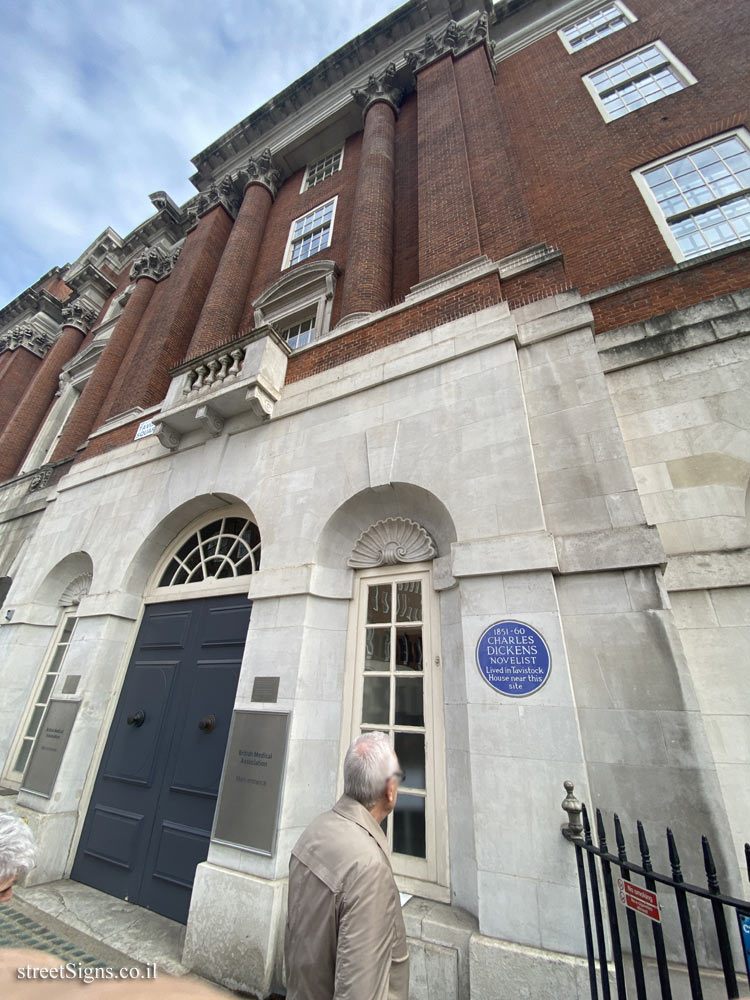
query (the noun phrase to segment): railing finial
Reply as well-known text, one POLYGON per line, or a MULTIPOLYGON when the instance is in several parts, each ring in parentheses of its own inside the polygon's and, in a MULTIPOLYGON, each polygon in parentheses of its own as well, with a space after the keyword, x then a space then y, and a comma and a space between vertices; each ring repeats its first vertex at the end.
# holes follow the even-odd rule
POLYGON ((583 825, 581 817, 582 813, 582 806, 579 800, 574 796, 574 782, 567 780, 563 783, 567 794, 561 805, 562 809, 566 812, 568 819, 567 823, 563 824, 561 828, 562 835, 569 840, 580 839, 583 832, 583 825))

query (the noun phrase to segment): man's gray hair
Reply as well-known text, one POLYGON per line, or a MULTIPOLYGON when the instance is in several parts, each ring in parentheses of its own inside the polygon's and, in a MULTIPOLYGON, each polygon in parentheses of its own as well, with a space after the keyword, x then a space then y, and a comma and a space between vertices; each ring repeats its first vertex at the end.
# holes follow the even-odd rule
POLYGON ((4 881, 14 876, 21 880, 35 866, 37 857, 37 848, 30 830, 24 820, 9 813, 0 812, 0 880, 4 881))
POLYGON ((355 739, 347 751, 344 762, 344 792, 368 809, 375 805, 384 793, 386 783, 396 768, 396 758, 386 733, 379 731, 372 731, 364 734, 355 739))

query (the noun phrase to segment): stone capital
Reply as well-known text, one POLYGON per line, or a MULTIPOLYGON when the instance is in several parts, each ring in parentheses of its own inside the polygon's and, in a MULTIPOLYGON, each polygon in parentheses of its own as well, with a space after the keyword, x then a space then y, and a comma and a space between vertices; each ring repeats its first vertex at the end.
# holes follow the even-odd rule
POLYGON ((188 231, 194 228, 202 217, 220 204, 232 219, 235 219, 242 200, 242 188, 238 181, 238 175, 227 174, 218 182, 212 182, 207 189, 195 197, 189 204, 186 211, 188 223, 188 231))
POLYGON ((270 192, 272 199, 276 197, 281 181, 281 172, 276 166, 273 161, 270 148, 266 146, 257 157, 250 157, 246 168, 237 175, 242 185, 244 191, 250 184, 259 184, 265 186, 270 192))
POLYGON ((403 90, 398 86, 396 66, 391 62, 379 76, 370 75, 366 85, 361 89, 352 89, 351 93, 357 103, 362 107, 363 119, 372 105, 377 102, 383 102, 389 104, 396 113, 403 98, 403 90))
POLYGON ((173 264, 173 254, 166 253, 159 247, 148 247, 133 261, 130 272, 131 281, 145 277, 157 282, 168 276, 171 272, 173 264))
POLYGON ((41 358, 45 356, 54 339, 48 332, 38 330, 26 323, 22 323, 0 336, 0 352, 7 350, 13 350, 22 347, 41 358))
POLYGON ((62 324, 65 327, 73 327, 80 331, 84 336, 88 333, 96 319, 97 314, 87 303, 77 298, 72 301, 68 301, 63 305, 62 310, 63 319, 62 324))
POLYGON ((414 75, 449 52, 456 57, 481 44, 485 46, 490 64, 494 75, 494 43, 489 40, 487 14, 482 14, 474 19, 468 18, 460 22, 450 20, 444 30, 435 34, 427 33, 421 47, 414 50, 407 50, 404 55, 407 64, 414 75))

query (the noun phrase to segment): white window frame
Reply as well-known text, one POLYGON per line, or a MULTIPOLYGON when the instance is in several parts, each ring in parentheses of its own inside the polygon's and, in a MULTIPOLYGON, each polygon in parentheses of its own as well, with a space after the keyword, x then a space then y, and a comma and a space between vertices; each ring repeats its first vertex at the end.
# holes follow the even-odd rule
MULTIPOLYGON (((450 902, 445 758, 444 709, 438 595, 433 588, 431 563, 414 563, 358 571, 350 611, 346 661, 349 666, 345 693, 341 748, 341 761, 351 741, 361 733, 362 698, 364 677, 365 635, 369 586, 418 579, 422 584, 423 622, 422 626, 424 678, 423 699, 425 737, 426 805, 425 812, 426 856, 424 860, 397 853, 392 853, 392 865, 398 887, 402 891, 443 902, 450 902)), ((404 794, 409 786, 408 764, 401 762, 407 773, 404 794)), ((343 775, 339 770, 339 794, 343 794, 343 775)))
POLYGON ((335 196, 320 203, 296 218, 291 222, 283 260, 282 270, 292 267, 291 260, 294 243, 293 237, 295 225, 309 216, 331 204, 332 210, 327 244, 321 247, 313 253, 295 262, 296 267, 330 247, 333 237, 338 196, 335 196))
POLYGON ((693 75, 659 39, 623 55, 617 59, 598 67, 582 77, 583 82, 606 122, 617 121, 645 108, 672 94, 663 93, 653 101, 646 103, 643 107, 630 109, 619 115, 611 115, 602 97, 617 92, 630 84, 644 80, 658 70, 669 68, 682 85, 678 92, 698 82, 693 75), (603 92, 598 90, 592 78, 598 73, 618 66, 627 59, 653 48, 660 52, 663 58, 663 63, 648 72, 634 77, 603 92))
POLYGON ((283 326, 278 331, 283 339, 289 346, 291 350, 296 351, 308 346, 315 342, 317 334, 316 317, 316 313, 313 312, 306 315, 292 319, 287 318, 284 322, 283 326), (298 333, 294 334, 294 339, 298 341, 293 344, 291 342, 292 338, 289 333, 296 328, 298 333), (301 343, 299 342, 299 338, 309 332, 310 336, 301 343), (298 329, 306 324, 310 324, 312 328, 304 331, 298 329))
POLYGON ((300 189, 300 194, 306 191, 327 179, 342 169, 344 150, 343 143, 339 148, 330 150, 307 165, 305 171, 300 189), (334 156, 338 153, 338 163, 329 173, 318 179, 311 182, 310 177, 319 165, 330 157, 334 156))
POLYGON ((560 28, 557 33, 565 48, 571 55, 604 38, 639 20, 621 0, 612 0, 612 2, 600 4, 591 8, 582 18, 579 13, 578 17, 560 28), (574 47, 566 36, 566 32, 583 24, 592 16, 610 7, 616 7, 627 23, 595 37, 584 44, 574 47))
MULTIPOLYGON (((669 220, 678 216, 666 216, 651 189, 645 175, 657 168, 675 161, 681 158, 734 137, 738 138, 750 154, 750 134, 747 129, 741 127, 717 135, 673 152, 632 171, 632 176, 659 230, 674 258, 678 262, 698 260, 703 256, 718 250, 747 245, 747 240, 743 239, 719 248, 708 247, 701 253, 685 255, 679 245, 670 228, 669 220)), ((706 207, 728 201, 743 193, 750 193, 750 189, 743 189, 737 192, 732 192, 725 197, 704 203, 706 207)), ((692 210, 697 212, 703 210, 701 205, 692 210)))
POLYGON ((3 784, 19 789, 41 730, 41 726, 46 710, 64 671, 65 661, 74 638, 78 620, 75 608, 66 608, 57 626, 49 643, 34 687, 33 696, 29 703, 21 724, 18 728, 7 758, 6 772, 3 776, 3 784), (31 747, 21 770, 14 768, 25 741, 30 742, 31 747), (36 708, 42 708, 34 734, 30 738, 27 733, 36 708), (46 680, 50 675, 53 679, 43 701, 42 697, 46 680), (69 635, 63 644, 63 638, 66 625, 72 620, 72 627, 69 635), (57 663, 54 663, 59 650, 61 652, 57 663), (51 670, 53 664, 57 668, 52 674, 51 670))

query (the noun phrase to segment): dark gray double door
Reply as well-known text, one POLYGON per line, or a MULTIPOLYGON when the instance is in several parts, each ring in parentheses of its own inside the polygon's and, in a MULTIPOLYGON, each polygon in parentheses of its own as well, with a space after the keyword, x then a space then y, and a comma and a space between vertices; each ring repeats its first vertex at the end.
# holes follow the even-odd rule
POLYGON ((252 603, 241 595, 147 605, 100 766, 72 872, 73 879, 186 923, 196 865, 207 857, 216 800, 252 603))

